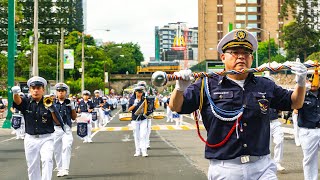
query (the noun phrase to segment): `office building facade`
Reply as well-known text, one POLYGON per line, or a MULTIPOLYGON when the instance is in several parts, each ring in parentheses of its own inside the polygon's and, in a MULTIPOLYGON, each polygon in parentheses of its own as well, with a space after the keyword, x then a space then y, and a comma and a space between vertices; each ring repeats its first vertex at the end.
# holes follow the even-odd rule
POLYGON ((260 0, 198 0, 199 15, 198 18, 199 45, 198 62, 206 61, 219 60, 219 55, 216 48, 218 43, 225 34, 229 32, 230 29, 243 28, 241 29, 250 28, 250 30, 257 38, 259 42, 268 40, 270 32, 270 38, 274 38, 276 43, 280 44, 282 47, 282 42, 277 38, 282 35, 280 30, 284 24, 288 23, 291 18, 288 20, 280 17, 281 4, 283 4, 284 0, 270 0, 266 1, 260 0))

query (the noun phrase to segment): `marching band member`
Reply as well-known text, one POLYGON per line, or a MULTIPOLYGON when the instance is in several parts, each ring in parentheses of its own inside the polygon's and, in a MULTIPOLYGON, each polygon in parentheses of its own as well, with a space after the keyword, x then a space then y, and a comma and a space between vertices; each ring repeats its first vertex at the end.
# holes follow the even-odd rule
POLYGON ((107 97, 103 97, 103 106, 101 107, 104 113, 103 118, 103 125, 108 124, 106 123, 110 122, 110 115, 109 115, 111 111, 110 106, 107 102, 107 97))
POLYGON ((83 101, 82 99, 79 104, 79 108, 78 112, 82 114, 80 115, 86 118, 87 118, 87 134, 84 138, 83 144, 84 143, 91 143, 93 142, 91 136, 92 124, 91 126, 92 117, 91 112, 93 112, 94 106, 92 102, 88 100, 91 93, 88 90, 84 90, 82 93, 83 97, 83 101))
POLYGON ((48 82, 43 78, 38 76, 34 76, 27 81, 27 85, 28 85, 31 96, 31 98, 22 98, 18 95, 21 91, 19 86, 12 87, 13 99, 14 100, 13 107, 18 109, 24 115, 25 121, 25 126, 26 134, 24 142, 24 146, 26 158, 28 169, 28 176, 30 180, 51 180, 52 176, 53 164, 53 141, 54 123, 58 125, 63 123, 58 112, 53 104, 53 103, 44 102, 44 98, 45 88, 48 82))
MULTIPOLYGON (((210 159, 210 165, 208 171, 208 180, 221 179, 235 180, 244 179, 277 179, 276 174, 276 166, 270 155, 270 131, 269 108, 284 110, 288 110, 302 107, 305 93, 305 81, 307 73, 307 69, 301 62, 293 62, 290 64, 292 72, 296 73, 297 86, 293 92, 282 88, 270 80, 262 77, 255 77, 253 73, 228 74, 227 76, 222 76, 216 75, 210 78, 206 77, 199 79, 192 85, 191 70, 182 70, 174 74, 183 80, 177 80, 175 88, 171 96, 169 105, 172 110, 182 114, 188 114, 200 109, 204 125, 207 132, 207 136, 205 152, 205 158, 210 159)), ((250 68, 253 61, 253 53, 257 48, 258 43, 254 35, 245 30, 239 29, 235 29, 224 36, 218 44, 217 48, 226 71, 233 70, 238 71, 250 68)))
POLYGON ((141 155, 141 152, 143 157, 148 157, 147 150, 146 142, 147 138, 147 129, 148 123, 147 119, 144 114, 135 115, 135 113, 144 101, 143 90, 144 92, 144 87, 142 86, 136 86, 134 94, 129 101, 129 107, 128 111, 132 111, 132 122, 131 122, 133 129, 133 133, 135 144, 135 152, 134 156, 136 157, 141 155))
POLYGON ((72 121, 70 120, 75 120, 77 116, 75 109, 74 103, 70 101, 67 97, 68 86, 64 83, 57 83, 55 86, 56 91, 56 95, 55 106, 58 110, 63 120, 64 124, 55 126, 54 139, 54 155, 58 171, 57 176, 60 177, 69 175, 69 169, 73 139, 72 132, 71 127, 72 129, 72 121), (61 129, 63 125, 65 132, 61 129))
MULTIPOLYGON (((269 107, 270 130, 270 146, 271 144, 272 139, 275 144, 273 154, 274 152, 274 156, 273 160, 275 161, 276 165, 278 171, 284 171, 285 169, 280 163, 283 158, 283 151, 284 137, 284 133, 281 127, 281 123, 278 119, 278 115, 279 111, 275 109, 269 107)), ((267 78, 275 82, 273 77, 271 76, 265 76, 265 78, 267 78)))
POLYGON ((303 160, 304 180, 318 180, 318 155, 320 140, 320 118, 319 114, 320 110, 320 104, 319 77, 318 72, 315 72, 310 80, 311 84, 311 89, 306 92, 304 103, 302 108, 298 109, 299 140, 300 140, 301 146, 303 153, 303 160))
POLYGON ((94 107, 94 111, 96 111, 98 117, 96 121, 94 121, 95 127, 96 128, 101 127, 103 126, 103 122, 104 112, 101 107, 103 106, 103 100, 101 96, 100 97, 100 92, 99 90, 95 90, 94 92, 94 96, 96 96, 92 98, 92 100, 94 107))

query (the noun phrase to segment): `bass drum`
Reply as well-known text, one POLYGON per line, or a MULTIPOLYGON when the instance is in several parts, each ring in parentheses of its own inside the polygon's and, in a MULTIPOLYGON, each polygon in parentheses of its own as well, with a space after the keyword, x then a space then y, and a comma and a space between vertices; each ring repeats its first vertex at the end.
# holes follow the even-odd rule
POLYGON ((131 121, 132 119, 132 113, 120 113, 119 116, 119 120, 122 121, 131 121))

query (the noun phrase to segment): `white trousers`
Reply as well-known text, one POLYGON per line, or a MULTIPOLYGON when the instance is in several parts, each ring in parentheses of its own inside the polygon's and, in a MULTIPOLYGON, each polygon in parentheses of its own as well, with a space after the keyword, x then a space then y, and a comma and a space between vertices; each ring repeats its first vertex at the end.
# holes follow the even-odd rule
POLYGON ((148 132, 147 128, 148 124, 148 120, 146 118, 145 120, 139 121, 132 121, 133 134, 135 143, 135 149, 136 153, 146 152, 147 150, 146 142, 147 138, 147 132, 148 132))
MULTIPOLYGON (((280 163, 283 157, 283 149, 284 135, 283 131, 281 127, 281 122, 278 121, 278 120, 274 120, 270 122, 270 141, 274 140, 273 141, 274 144, 275 142, 274 153, 274 158, 275 163, 280 163)), ((270 144, 271 146, 271 141, 270 144)))
POLYGON ((41 136, 37 138, 36 136, 27 134, 26 135, 24 142, 25 153, 28 169, 28 174, 29 180, 51 180, 52 176, 53 166, 53 134, 38 135, 41 136), (42 168, 42 172, 41 174, 41 170, 42 168), (40 163, 41 160, 41 165, 40 163))
POLYGON ((167 121, 165 122, 173 122, 172 116, 172 112, 170 108, 168 106, 167 108, 167 121))
POLYGON ((303 153, 303 161, 304 179, 307 180, 318 180, 318 153, 320 145, 320 129, 309 129, 300 127, 299 137, 301 142, 301 145, 303 153))
POLYGON ((147 119, 148 123, 147 125, 147 129, 146 144, 146 148, 150 147, 150 138, 152 127, 152 123, 151 119, 147 119))
POLYGON ((67 125, 65 127, 65 131, 67 132, 64 132, 60 126, 55 126, 54 139, 54 155, 57 168, 59 171, 64 170, 69 170, 71 155, 71 154, 73 139, 71 128, 67 125))
POLYGON ((295 144, 298 146, 301 144, 299 138, 299 134, 298 119, 297 121, 298 117, 298 114, 294 113, 292 113, 292 118, 294 130, 294 136, 295 144))
POLYGON ((277 170, 276 166, 272 159, 271 160, 270 155, 268 155, 264 156, 255 162, 251 162, 243 164, 239 163, 234 163, 227 160, 210 160, 210 164, 208 172, 208 180, 263 180, 277 180, 276 172, 277 170))

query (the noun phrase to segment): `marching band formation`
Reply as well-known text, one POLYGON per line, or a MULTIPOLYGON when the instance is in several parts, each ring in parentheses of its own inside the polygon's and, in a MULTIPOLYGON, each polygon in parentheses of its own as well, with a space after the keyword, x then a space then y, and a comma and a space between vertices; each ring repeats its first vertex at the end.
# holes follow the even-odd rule
MULTIPOLYGON (((296 74, 297 85, 293 91, 286 90, 276 84, 271 76, 257 77, 250 71, 241 71, 251 67, 253 59, 252 53, 257 50, 257 40, 251 33, 245 30, 236 29, 230 32, 222 38, 217 47, 226 72, 234 72, 222 75, 214 74, 209 77, 204 76, 195 80, 190 70, 182 70, 173 74, 177 77, 175 88, 170 96, 155 96, 147 92, 147 84, 143 81, 139 81, 131 97, 122 96, 118 101, 112 97, 102 97, 99 90, 94 91, 92 99, 89 90, 83 90, 81 100, 77 100, 76 97, 67 95, 69 88, 66 84, 58 82, 55 86, 56 94, 49 96, 45 95, 45 89, 47 82, 44 78, 37 76, 30 78, 27 83, 30 90, 30 96, 23 95, 19 86, 12 87, 14 102, 11 110, 13 113, 12 126, 15 130, 17 139, 23 139, 29 179, 51 179, 53 170, 53 159, 54 157, 58 177, 69 175, 69 170, 73 140, 72 131, 72 123, 77 122, 77 135, 86 143, 93 143, 91 132, 93 128, 100 128, 106 126, 112 116, 112 111, 119 103, 123 112, 131 112, 131 126, 133 130, 134 143, 135 147, 134 157, 148 157, 152 120, 151 115, 158 106, 163 104, 167 112, 166 123, 175 121, 177 126, 182 125, 183 121, 182 114, 194 114, 195 122, 202 121, 207 132, 207 140, 201 139, 206 143, 205 158, 209 160, 208 179, 212 180, 219 179, 237 180, 242 179, 277 179, 276 172, 286 170, 281 164, 283 157, 283 148, 284 134, 278 120, 279 111, 290 111, 294 109, 292 116, 294 124, 295 140, 296 146, 302 146, 304 178, 308 180, 316 180, 318 176, 318 153, 320 141, 320 109, 319 78, 317 66, 313 76, 307 82, 307 67, 298 61, 285 64, 296 74), (270 154, 270 146, 271 142, 275 143, 273 159, 270 154)), ((156 82, 159 86, 162 82, 156 82)))

